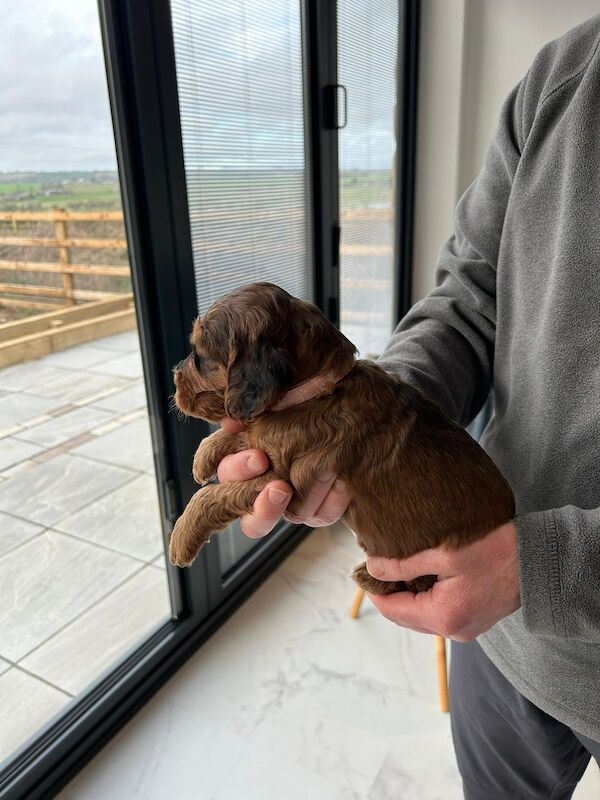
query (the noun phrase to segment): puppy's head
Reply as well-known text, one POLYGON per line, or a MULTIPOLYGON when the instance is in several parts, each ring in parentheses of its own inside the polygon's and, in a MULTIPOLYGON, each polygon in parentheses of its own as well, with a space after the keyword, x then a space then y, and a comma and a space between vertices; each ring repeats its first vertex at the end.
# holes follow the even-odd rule
POLYGON ((293 385, 323 371, 332 370, 339 372, 349 369, 354 359, 355 348, 326 318, 316 306, 293 297, 279 287, 266 282, 243 286, 231 292, 213 304, 204 317, 195 321, 191 337, 192 352, 174 370, 176 406, 185 414, 216 422, 224 416, 243 422, 251 421, 275 404, 293 385))

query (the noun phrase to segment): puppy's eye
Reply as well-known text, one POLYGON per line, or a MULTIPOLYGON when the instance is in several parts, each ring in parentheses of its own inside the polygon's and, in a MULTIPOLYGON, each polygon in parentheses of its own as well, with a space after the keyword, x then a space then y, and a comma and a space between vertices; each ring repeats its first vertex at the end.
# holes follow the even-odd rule
POLYGON ((194 365, 198 372, 202 372, 203 363, 203 359, 202 358, 198 353, 194 352, 194 365))

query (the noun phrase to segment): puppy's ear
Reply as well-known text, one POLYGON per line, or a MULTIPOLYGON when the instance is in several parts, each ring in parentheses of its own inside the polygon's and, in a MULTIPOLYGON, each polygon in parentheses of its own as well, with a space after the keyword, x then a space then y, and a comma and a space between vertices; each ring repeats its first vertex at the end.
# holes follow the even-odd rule
POLYGON ((288 388, 293 383, 293 370, 286 352, 267 343, 256 342, 251 345, 241 348, 234 348, 234 355, 229 365, 227 389, 225 395, 225 410, 228 417, 239 421, 246 421, 262 411, 268 403, 288 388))

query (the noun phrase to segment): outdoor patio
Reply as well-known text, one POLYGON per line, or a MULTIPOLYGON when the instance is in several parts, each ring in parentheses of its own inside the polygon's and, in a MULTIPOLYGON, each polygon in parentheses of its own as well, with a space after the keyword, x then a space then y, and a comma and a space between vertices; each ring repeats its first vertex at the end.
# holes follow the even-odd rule
POLYGON ((4 758, 170 613, 170 608, 145 394, 137 331, 130 331, 65 350, 37 360, 0 370, 0 705, 4 722, 0 735, 0 761, 4 758))

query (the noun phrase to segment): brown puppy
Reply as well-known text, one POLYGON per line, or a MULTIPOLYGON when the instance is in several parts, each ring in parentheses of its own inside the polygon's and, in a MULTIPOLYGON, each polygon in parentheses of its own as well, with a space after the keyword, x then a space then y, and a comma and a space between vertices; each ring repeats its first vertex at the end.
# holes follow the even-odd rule
MULTIPOLYGON (((233 435, 220 430, 202 441, 194 458, 193 475, 201 485, 212 479, 223 456, 252 447, 266 452, 272 467, 266 474, 249 481, 208 485, 196 492, 176 524, 170 542, 171 563, 188 566, 211 535, 251 509, 259 490, 276 477, 292 483, 295 501, 303 498, 319 474, 334 474, 346 482, 352 500, 344 518, 367 555, 399 559, 442 544, 455 548, 485 535, 514 516, 514 502, 511 489, 492 461, 474 440, 421 393, 369 361, 355 359, 355 348, 313 304, 296 299, 274 284, 261 283, 241 287, 214 303, 205 316, 194 323, 189 357, 174 369, 176 406, 186 414, 214 422, 225 416, 248 424, 247 430, 233 435)), ((405 589, 419 591, 430 587, 436 576, 426 576, 410 584, 378 581, 370 576, 363 562, 352 573, 358 585, 379 595, 405 589)))

